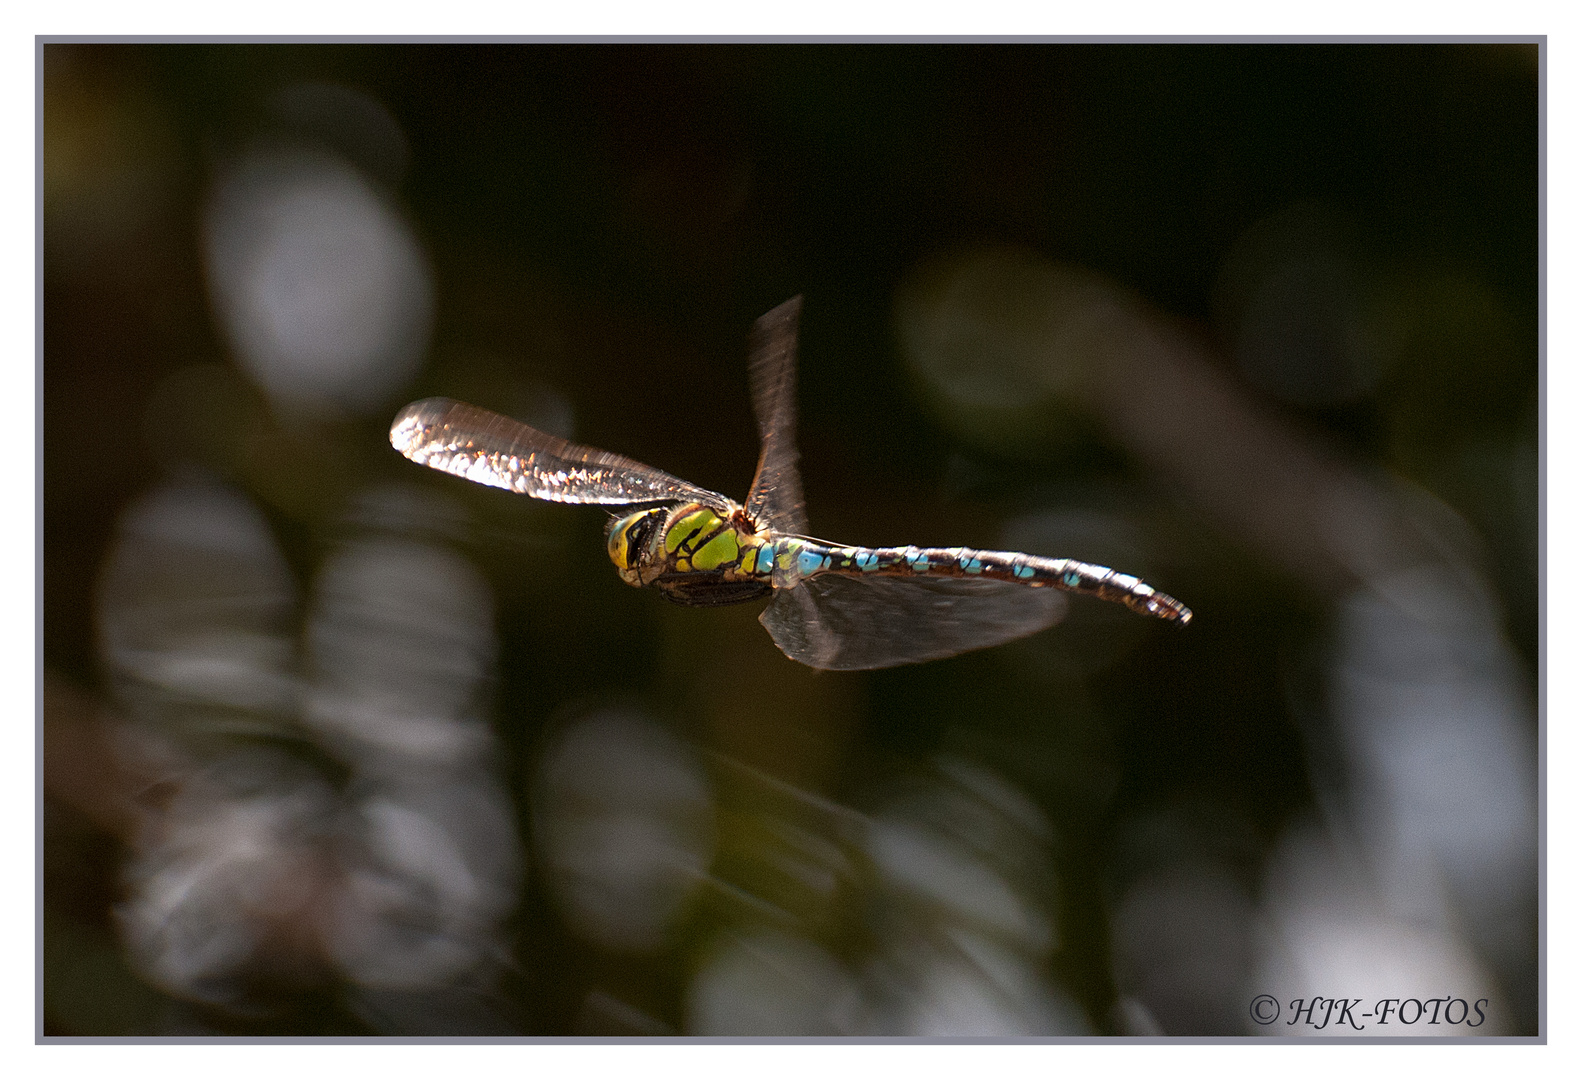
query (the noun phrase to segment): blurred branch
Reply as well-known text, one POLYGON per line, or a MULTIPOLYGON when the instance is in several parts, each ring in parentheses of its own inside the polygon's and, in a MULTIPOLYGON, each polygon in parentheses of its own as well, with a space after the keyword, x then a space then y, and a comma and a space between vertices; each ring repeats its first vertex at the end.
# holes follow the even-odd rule
POLYGON ((1179 486, 1219 524, 1316 590, 1330 593, 1426 562, 1447 562, 1450 554, 1395 493, 1260 404, 1230 377, 1209 350, 1138 302, 1111 302, 1091 307, 1082 331, 1105 362, 1091 366, 1082 401, 1129 451, 1179 486))

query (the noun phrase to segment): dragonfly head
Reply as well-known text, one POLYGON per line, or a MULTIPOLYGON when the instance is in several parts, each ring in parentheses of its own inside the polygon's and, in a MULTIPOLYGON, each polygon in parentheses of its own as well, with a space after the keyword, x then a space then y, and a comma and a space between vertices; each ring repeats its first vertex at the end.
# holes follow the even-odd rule
POLYGON ((636 512, 611 521, 606 537, 608 555, 624 580, 633 585, 641 585, 638 575, 641 562, 656 532, 662 525, 668 511, 666 507, 656 507, 636 512))

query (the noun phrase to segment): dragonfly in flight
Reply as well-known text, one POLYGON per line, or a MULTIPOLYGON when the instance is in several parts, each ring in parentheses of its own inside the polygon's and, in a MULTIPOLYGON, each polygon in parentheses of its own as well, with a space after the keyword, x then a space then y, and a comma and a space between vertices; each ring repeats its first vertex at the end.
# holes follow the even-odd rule
POLYGON ((633 586, 655 588, 671 601, 692 606, 717 606, 770 598, 759 619, 789 658, 818 669, 850 670, 882 668, 938 659, 1020 638, 1055 624, 1066 611, 1064 592, 1086 594, 1182 625, 1193 617, 1186 606, 1131 575, 1077 560, 965 548, 844 546, 812 538, 808 533, 795 439, 795 359, 800 296, 757 319, 750 336, 750 380, 762 447, 755 476, 744 504, 623 456, 563 440, 482 408, 444 398, 423 399, 400 410, 389 433, 392 445, 410 460, 468 480, 545 500, 616 507, 606 532, 608 553, 622 579, 633 586))

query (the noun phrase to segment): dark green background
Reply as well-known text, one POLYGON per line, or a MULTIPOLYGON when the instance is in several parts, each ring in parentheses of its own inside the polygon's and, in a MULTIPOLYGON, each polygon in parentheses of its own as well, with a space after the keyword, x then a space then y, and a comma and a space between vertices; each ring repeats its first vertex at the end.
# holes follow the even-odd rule
MULTIPOLYGON (((1373 261, 1447 265, 1491 295, 1514 331, 1514 348, 1418 366, 1343 409, 1269 408, 1353 458, 1432 487, 1479 529, 1519 649, 1536 673, 1537 593, 1522 538, 1481 495, 1414 464, 1473 436, 1505 443, 1536 438, 1539 217, 1538 46, 1528 45, 52 45, 44 47, 44 665, 93 692, 91 588, 118 513, 168 465, 148 396, 169 371, 226 356, 204 298, 196 219, 209 168, 260 128, 260 101, 295 79, 339 81, 382 101, 404 129, 411 157, 397 191, 433 261, 438 314, 427 373, 402 399, 440 391, 506 409, 548 384, 573 405, 577 436, 740 498, 757 453, 744 364, 747 325, 789 295, 805 294, 800 390, 806 489, 815 533, 854 543, 976 543, 1002 519, 1071 489, 1149 490, 1122 451, 1096 442, 1033 458, 997 457, 956 441, 925 408, 903 366, 893 328, 895 288, 921 259, 968 243, 1011 241, 1112 276, 1214 344, 1212 292, 1226 252, 1247 227, 1296 202, 1318 203, 1349 221, 1373 261), (896 534, 979 518, 989 524, 972 536, 896 534)), ((1025 786, 1059 827, 1061 948, 1053 972, 1103 1031, 1112 999, 1103 912, 1114 822, 1193 798, 1229 807, 1265 841, 1311 798, 1302 741, 1289 712, 1281 675, 1323 624, 1324 605, 1199 522, 1214 559, 1157 583, 1198 609, 1199 623, 1180 635, 1160 629, 1085 685, 1083 708, 1045 699, 1049 685, 1006 680, 990 655, 842 679, 842 717, 810 785, 857 799, 877 775, 956 740, 1025 786)), ((662 601, 623 588, 604 563, 597 512, 533 504, 416 473, 383 445, 396 401, 319 452, 266 454, 233 477, 261 501, 304 582, 323 554, 338 498, 372 478, 438 483, 485 522, 467 548, 499 591, 502 656, 496 715, 518 781, 545 721, 588 695, 632 695, 684 725, 688 698, 661 646, 662 601)), ((107 948, 117 846, 62 806, 46 804, 46 916, 84 949, 107 948)), ((559 1032, 599 964, 557 927, 533 881, 516 929, 524 973, 509 989, 526 1032, 559 1032)), ((91 1034, 86 1016, 137 1030, 164 1006, 119 974, 82 993, 119 999, 45 1013, 51 1032, 91 1034)), ((358 1030, 316 998, 266 1030, 358 1030)), ((674 1010, 676 967, 648 971, 656 1011, 674 1010)))

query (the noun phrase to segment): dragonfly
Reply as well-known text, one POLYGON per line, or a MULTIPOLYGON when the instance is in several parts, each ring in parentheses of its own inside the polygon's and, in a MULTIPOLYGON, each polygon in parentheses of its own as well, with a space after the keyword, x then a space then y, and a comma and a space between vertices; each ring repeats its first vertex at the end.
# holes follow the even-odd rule
POLYGON ((1021 638, 1053 625, 1066 613, 1065 593, 1086 594, 1183 626, 1193 618, 1188 607, 1131 575, 1078 560, 962 547, 860 547, 832 543, 809 536, 795 438, 795 369, 800 296, 758 318, 750 332, 750 386, 761 442, 756 474, 744 504, 613 452, 576 444, 473 405, 438 397, 414 402, 398 412, 390 431, 391 444, 409 460, 467 480, 544 500, 611 507, 606 549, 621 578, 631 586, 651 588, 678 604, 709 607, 769 599, 759 619, 785 656, 819 670, 865 670, 931 661, 1021 638))

